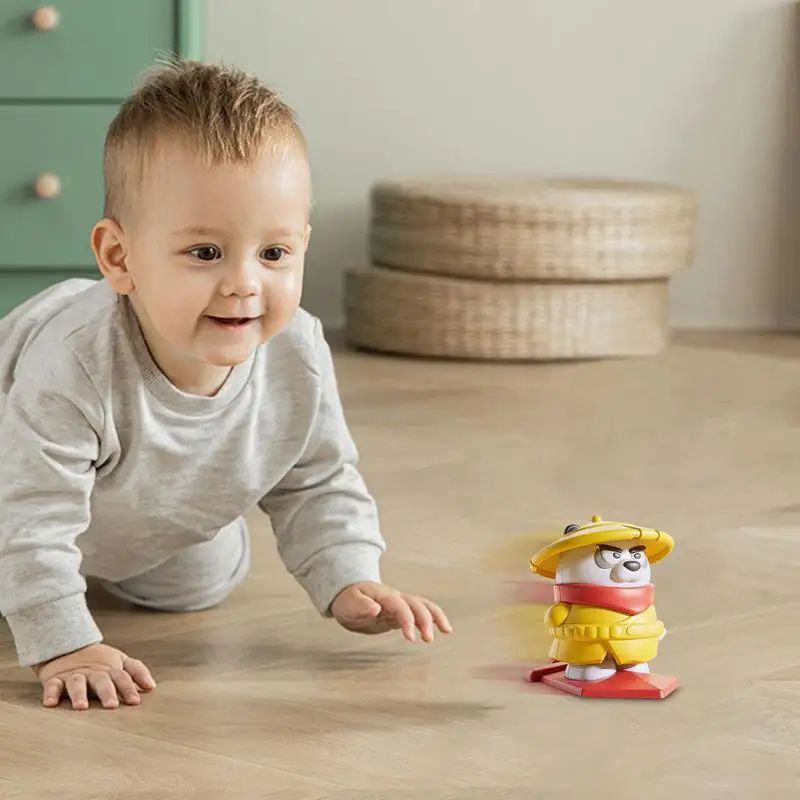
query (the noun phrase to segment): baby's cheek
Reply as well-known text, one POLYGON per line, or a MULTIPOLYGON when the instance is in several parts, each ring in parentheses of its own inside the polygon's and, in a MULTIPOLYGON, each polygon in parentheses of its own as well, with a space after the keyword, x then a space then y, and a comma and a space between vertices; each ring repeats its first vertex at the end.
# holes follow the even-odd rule
POLYGON ((289 304, 296 303, 302 290, 302 285, 303 281, 302 272, 298 270, 291 270, 281 275, 281 279, 275 287, 275 294, 283 298, 289 304))
POLYGON ((267 301, 268 315, 281 319, 292 316, 296 310, 299 303, 302 291, 302 278, 292 273, 282 276, 282 280, 276 282, 271 286, 267 301))
POLYGON ((171 340, 184 338, 202 324, 202 310, 188 298, 173 292, 169 294, 165 292, 159 303, 159 326, 171 340))

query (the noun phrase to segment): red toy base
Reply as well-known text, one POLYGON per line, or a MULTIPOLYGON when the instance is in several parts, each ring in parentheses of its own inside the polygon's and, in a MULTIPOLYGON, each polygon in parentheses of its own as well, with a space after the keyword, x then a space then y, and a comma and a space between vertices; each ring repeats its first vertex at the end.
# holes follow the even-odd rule
POLYGON ((564 676, 565 664, 558 662, 539 668, 530 673, 529 680, 533 682, 541 682, 551 687, 576 696, 602 698, 643 699, 664 699, 678 688, 680 682, 674 677, 649 673, 639 673, 622 670, 609 679, 595 682, 569 680, 564 676))
POLYGON ((529 682, 540 682, 546 676, 556 673, 564 672, 567 665, 562 662, 553 662, 548 665, 536 668, 531 671, 529 677, 529 682))

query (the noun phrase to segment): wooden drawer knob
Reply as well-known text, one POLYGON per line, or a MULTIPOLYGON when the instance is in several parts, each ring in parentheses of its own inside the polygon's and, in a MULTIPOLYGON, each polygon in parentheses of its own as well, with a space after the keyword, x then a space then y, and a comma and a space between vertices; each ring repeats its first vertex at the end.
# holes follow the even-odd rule
POLYGON ((34 185, 34 191, 38 198, 45 199, 52 199, 58 196, 61 191, 61 182, 58 176, 52 173, 44 173, 36 178, 34 185))
POLYGON ((37 9, 32 16, 32 22, 34 27, 40 31, 51 31, 58 27, 60 20, 60 15, 57 9, 53 6, 44 6, 37 9))

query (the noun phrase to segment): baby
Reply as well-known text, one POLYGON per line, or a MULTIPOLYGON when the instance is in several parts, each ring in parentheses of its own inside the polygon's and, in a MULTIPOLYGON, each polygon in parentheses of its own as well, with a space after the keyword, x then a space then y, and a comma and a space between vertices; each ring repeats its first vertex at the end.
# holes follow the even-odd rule
POLYGON ((93 695, 107 708, 136 703, 155 683, 146 665, 106 643, 86 604, 86 577, 93 576, 113 595, 143 607, 179 613, 207 608, 222 602, 249 572, 249 538, 242 514, 256 506, 270 518, 281 560, 320 612, 349 630, 372 634, 400 628, 409 641, 452 630, 444 611, 425 598, 405 594, 382 583, 379 566, 385 549, 375 505, 356 467, 357 453, 343 415, 330 352, 319 321, 299 307, 305 256, 310 234, 311 181, 305 142, 291 110, 267 87, 237 69, 177 62, 154 71, 118 112, 107 134, 104 158, 106 193, 104 217, 92 230, 91 242, 102 280, 67 280, 35 296, 0 321, 0 612, 10 627, 20 665, 33 667, 43 686, 43 705, 54 706, 66 695, 75 709, 86 709, 93 695))

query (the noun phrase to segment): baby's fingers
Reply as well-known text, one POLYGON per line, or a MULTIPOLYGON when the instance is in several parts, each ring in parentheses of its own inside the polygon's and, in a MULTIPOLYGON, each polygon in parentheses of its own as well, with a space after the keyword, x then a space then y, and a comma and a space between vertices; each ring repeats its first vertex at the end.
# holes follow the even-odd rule
POLYGON ((147 691, 155 688, 156 684, 149 670, 144 663, 136 659, 126 658, 124 662, 123 668, 133 679, 141 689, 147 691))
POLYGON ((65 684, 67 692, 72 702, 73 709, 78 710, 84 710, 89 708, 88 694, 86 677, 82 674, 78 673, 74 673, 66 677, 65 684))
POLYGON ((128 673, 123 670, 115 670, 111 672, 111 677, 121 697, 126 704, 131 705, 138 705, 142 701, 136 685, 133 679, 128 673))
POLYGON ((413 642, 416 638, 415 629, 415 621, 414 614, 406 599, 399 594, 388 594, 378 598, 383 610, 383 614, 387 617, 391 618, 399 628, 401 628, 406 639, 413 642))
POLYGON ((426 642, 432 642, 434 638, 433 623, 433 617, 431 612, 419 597, 409 596, 406 600, 414 616, 415 623, 421 633, 422 640, 426 642))
POLYGON ((119 700, 115 686, 110 675, 106 672, 95 672, 90 675, 88 679, 89 685, 94 693, 101 702, 104 708, 119 708, 119 700))
POLYGON ((422 601, 432 614, 433 620, 439 630, 444 633, 452 633, 452 626, 443 610, 438 605, 427 599, 423 599, 422 601))
POLYGON ((64 681, 60 678, 55 677, 48 680, 44 686, 43 697, 43 705, 47 707, 54 707, 58 706, 65 688, 64 681))

